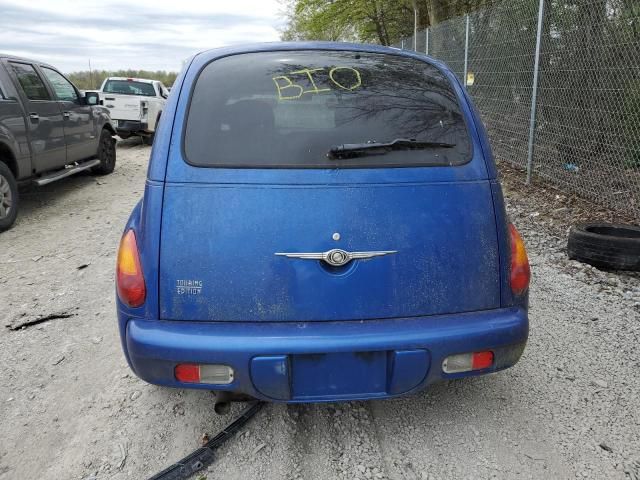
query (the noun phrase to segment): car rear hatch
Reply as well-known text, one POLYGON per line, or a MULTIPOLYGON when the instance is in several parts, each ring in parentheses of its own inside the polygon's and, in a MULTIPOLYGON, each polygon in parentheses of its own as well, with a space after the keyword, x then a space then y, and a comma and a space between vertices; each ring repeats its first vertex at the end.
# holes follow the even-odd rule
POLYGON ((435 66, 403 56, 361 52, 262 52, 228 57, 209 64, 200 74, 194 92, 183 92, 178 108, 190 106, 183 125, 175 128, 172 141, 166 173, 161 236, 159 299, 161 319, 201 321, 326 321, 413 317, 499 308, 499 257, 491 191, 484 160, 467 106, 459 101, 460 88, 435 66), (432 143, 394 151, 392 147, 352 152, 353 158, 327 158, 331 146, 369 142, 383 142, 401 137, 432 143), (336 250, 358 257, 341 266, 333 266, 317 256, 336 250))

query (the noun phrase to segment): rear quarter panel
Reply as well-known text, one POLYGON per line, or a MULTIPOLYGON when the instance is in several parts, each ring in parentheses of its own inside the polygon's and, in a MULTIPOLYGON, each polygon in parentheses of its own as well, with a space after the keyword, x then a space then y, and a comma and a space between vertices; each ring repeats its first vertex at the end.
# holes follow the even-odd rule
POLYGON ((132 212, 122 233, 132 229, 136 232, 142 267, 144 272, 147 294, 146 302, 141 308, 131 308, 122 303, 116 295, 116 299, 118 322, 123 351, 129 364, 133 368, 129 359, 126 341, 126 330, 128 321, 133 318, 159 319, 158 287, 159 281, 160 232, 161 226, 165 173, 178 95, 182 86, 188 62, 175 81, 165 109, 166 116, 164 121, 160 123, 152 148, 143 198, 136 206, 132 212))
POLYGON ((128 307, 116 296, 116 301, 119 327, 123 348, 126 354, 127 350, 125 342, 126 324, 132 318, 158 319, 158 265, 160 242, 160 234, 163 188, 163 183, 147 180, 143 198, 134 208, 123 231, 134 230, 144 276, 146 289, 146 301, 141 307, 135 308, 128 307))

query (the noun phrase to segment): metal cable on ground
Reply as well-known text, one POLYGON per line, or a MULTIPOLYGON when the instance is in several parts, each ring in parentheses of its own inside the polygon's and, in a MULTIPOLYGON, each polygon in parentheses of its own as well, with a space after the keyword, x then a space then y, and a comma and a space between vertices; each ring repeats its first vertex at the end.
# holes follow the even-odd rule
POLYGON ((259 401, 249 406, 241 415, 212 439, 208 441, 205 445, 159 473, 149 478, 149 480, 188 480, 193 474, 211 464, 214 459, 214 451, 226 441, 233 436, 261 409, 264 403, 259 401))

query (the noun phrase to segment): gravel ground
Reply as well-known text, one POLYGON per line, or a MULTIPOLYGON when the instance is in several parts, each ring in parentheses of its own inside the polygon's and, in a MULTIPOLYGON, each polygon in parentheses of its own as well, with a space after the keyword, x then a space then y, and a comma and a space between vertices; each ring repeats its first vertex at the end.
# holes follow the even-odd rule
MULTIPOLYGON (((610 214, 540 187, 523 188, 513 171, 503 167, 509 211, 529 245, 533 271, 530 342, 519 365, 507 371, 480 378, 441 383, 420 394, 397 400, 297 406, 267 405, 240 435, 223 446, 214 465, 199 478, 252 479, 317 479, 570 478, 640 479, 640 281, 637 276, 605 273, 566 259, 564 252, 567 223, 588 213, 603 218, 610 214)), ((215 434, 245 406, 234 404, 231 416, 214 415, 212 393, 166 389, 146 384, 130 373, 120 349, 114 310, 113 276, 115 249, 128 214, 142 192, 149 150, 132 140, 120 144, 117 170, 108 177, 77 176, 46 187, 23 192, 22 212, 14 229, 0 236, 0 361, 3 379, 0 395, 0 479, 143 479, 199 447, 203 433, 215 434), (25 329, 10 330, 20 323, 50 314, 58 317, 25 329)))

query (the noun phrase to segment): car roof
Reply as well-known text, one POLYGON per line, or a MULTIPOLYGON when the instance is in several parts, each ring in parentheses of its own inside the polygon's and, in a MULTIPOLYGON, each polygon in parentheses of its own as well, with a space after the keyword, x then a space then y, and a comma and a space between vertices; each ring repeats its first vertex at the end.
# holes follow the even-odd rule
POLYGON ((421 60, 448 71, 448 67, 444 64, 422 53, 406 50, 394 47, 371 44, 366 44, 342 42, 314 41, 307 42, 275 42, 244 44, 229 46, 206 50, 197 54, 190 59, 193 63, 201 65, 218 58, 230 55, 245 53, 277 51, 331 50, 336 51, 357 51, 371 53, 381 53, 420 59, 421 60))
POLYGON ((10 61, 14 61, 27 63, 31 63, 50 68, 55 70, 59 70, 59 69, 45 62, 39 60, 26 58, 27 57, 21 57, 8 54, 4 54, 0 52, 0 59, 5 59, 10 61))
POLYGON ((398 53, 399 52, 409 52, 398 48, 372 44, 366 44, 343 42, 321 41, 303 41, 299 42, 268 42, 241 44, 215 48, 202 51, 197 55, 219 52, 223 50, 235 53, 242 53, 258 51, 301 50, 352 50, 375 51, 398 53))

